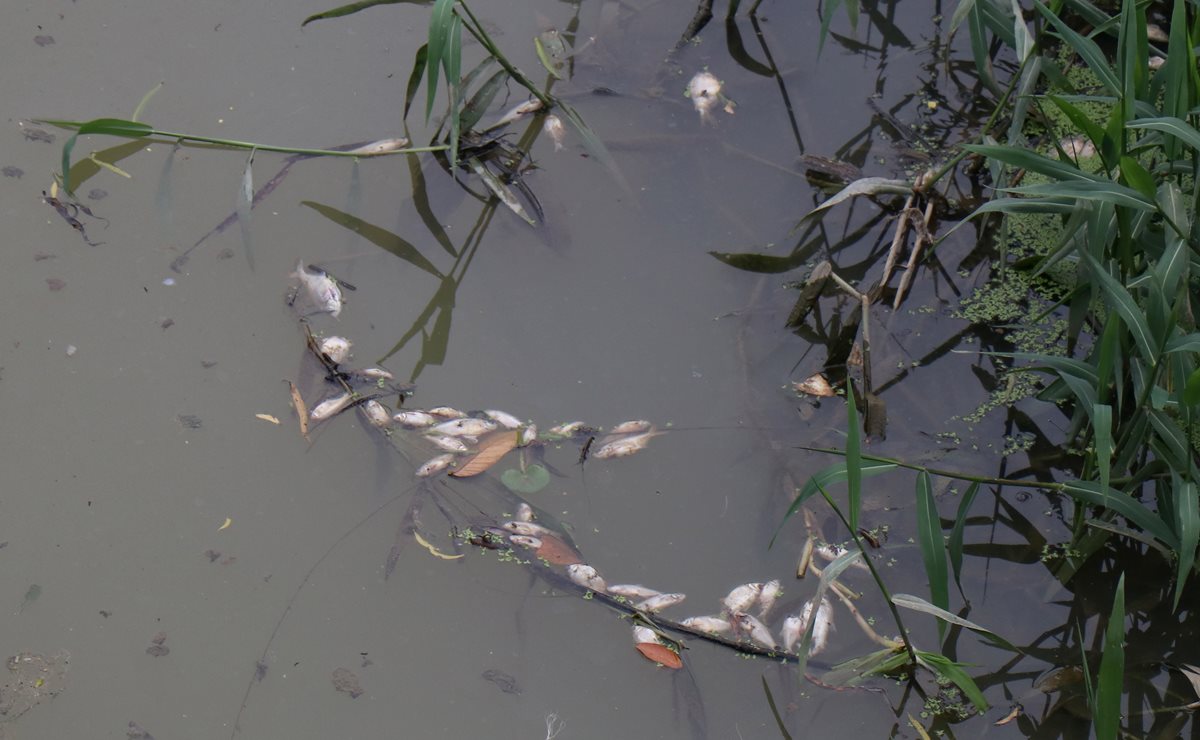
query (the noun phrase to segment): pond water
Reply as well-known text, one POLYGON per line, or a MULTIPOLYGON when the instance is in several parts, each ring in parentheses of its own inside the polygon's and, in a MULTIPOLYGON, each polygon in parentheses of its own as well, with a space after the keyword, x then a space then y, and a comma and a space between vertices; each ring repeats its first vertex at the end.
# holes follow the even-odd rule
MULTIPOLYGON (((848 281, 876 281, 891 237, 891 215, 866 200, 833 212, 791 272, 738 270, 708 253, 791 254, 795 221, 823 197, 803 176, 802 153, 852 160, 868 174, 903 178, 967 134, 980 118, 965 45, 941 47, 940 4, 870 4, 856 33, 840 14, 818 58, 819 16, 802 4, 770 3, 729 27, 719 18, 670 55, 695 9, 676 3, 532 3, 474 10, 517 66, 542 74, 531 39, 546 28, 577 23, 579 50, 570 79, 555 84, 608 147, 629 188, 623 188, 570 130, 561 152, 543 135, 524 180, 541 201, 546 223, 538 229, 464 191, 428 156, 297 160, 248 221, 207 238, 177 273, 169 265, 236 209, 246 152, 84 137, 74 159, 108 149, 125 175, 100 167, 78 189, 89 244, 43 201, 68 134, 30 119, 128 117, 146 91, 163 81, 141 118, 164 130, 317 148, 400 135, 405 88, 430 10, 405 3, 300 27, 326 4, 157 1, 101 5, 60 1, 10 9, 4 28, 6 125, 0 135, 5 253, 0 285, 0 456, 7 481, 0 499, 0 650, 70 658, 57 695, 0 724, 4 737, 454 737, 543 738, 554 714, 565 738, 780 738, 770 699, 792 736, 913 737, 924 699, 890 678, 839 691, 806 682, 793 667, 690 639, 683 672, 657 668, 634 652, 628 620, 485 550, 465 547, 462 559, 440 559, 408 535, 405 511, 421 495, 420 532, 440 554, 456 553, 450 528, 502 517, 515 503, 498 481, 517 453, 481 477, 416 483, 414 469, 433 453, 415 432, 383 436, 352 411, 299 436, 285 379, 321 398, 296 313, 285 301, 297 260, 320 265, 353 286, 339 317, 310 316, 314 330, 351 337, 356 365, 379 363, 417 386, 407 408, 505 409, 544 428, 577 418, 598 426, 645 418, 667 431, 636 456, 578 464, 579 442, 544 447, 551 484, 526 500, 568 530, 586 559, 609 579, 689 594, 672 617, 716 613, 727 591, 746 581, 782 580, 786 613, 813 595, 816 578, 794 578, 806 531, 798 515, 768 547, 798 485, 835 459, 797 447, 844 447, 845 403, 797 397, 789 385, 834 364, 854 304, 829 292, 805 332, 784 327, 808 268, 827 256, 848 281), (683 93, 690 76, 706 68, 721 79, 737 110, 705 125, 683 93), (372 241, 388 232, 413 246, 445 281, 372 241), (736 39, 772 77, 733 57, 736 39), (333 210, 378 228, 348 230, 333 210), (440 245, 424 210, 462 259, 440 245)), ((1054 474, 1044 455, 1068 423, 1052 405, 960 419, 987 399, 993 370, 957 303, 987 278, 988 262, 965 227, 941 245, 899 310, 872 307, 872 365, 889 424, 867 451, 993 475, 1054 474), (1006 435, 1040 433, 1032 452, 1002 456, 1006 435)), ((1042 543, 1067 539, 1060 502, 1011 489, 978 496, 963 579, 973 619, 1034 650, 1021 660, 962 635, 947 652, 977 676, 993 709, 948 730, 963 736, 1087 735, 1062 697, 1032 688, 1040 673, 1078 660, 1067 623, 1108 609, 1065 588, 1039 563, 1042 543), (1027 716, 994 727, 1019 702, 1027 716)), ((890 530, 879 560, 892 591, 929 595, 914 535, 913 476, 897 472, 868 482, 864 524, 890 530)), ((875 648, 842 610, 828 650, 812 661, 814 673, 875 648)), ((842 577, 864 595, 858 606, 884 634, 894 634, 884 602, 862 573, 842 577)), ((257 152, 252 172, 260 186, 288 163, 288 155, 257 152)), ((938 649, 932 618, 907 614, 915 642, 938 649)), ((809 504, 828 539, 844 539, 827 506, 809 504)), ((408 119, 416 142, 427 142, 422 91, 408 119)), ((953 521, 957 493, 939 481, 942 519, 953 521)), ((484 121, 525 98, 513 84, 484 121)))

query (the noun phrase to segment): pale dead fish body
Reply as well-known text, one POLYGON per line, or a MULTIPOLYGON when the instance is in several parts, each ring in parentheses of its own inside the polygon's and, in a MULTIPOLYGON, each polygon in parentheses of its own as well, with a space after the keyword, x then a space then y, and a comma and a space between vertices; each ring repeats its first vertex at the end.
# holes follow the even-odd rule
POLYGON ((786 618, 783 623, 781 630, 781 638, 782 648, 787 652, 793 652, 795 647, 801 638, 804 627, 801 617, 793 615, 786 618))
POLYGON ((342 308, 342 295, 341 290, 335 281, 324 271, 310 271, 301 259, 292 275, 298 279, 303 290, 315 308, 313 313, 327 312, 337 319, 342 308))
MULTIPOLYGON (((847 548, 837 544, 829 543, 822 543, 821 545, 815 546, 813 552, 826 561, 831 562, 847 552, 847 548)), ((857 559, 851 563, 849 567, 865 571, 869 571, 867 564, 861 559, 857 559)))
POLYGON ((508 531, 518 535, 538 537, 549 534, 554 534, 554 531, 544 526, 528 521, 515 520, 506 522, 502 525, 508 531))
POLYGON ((760 620, 767 620, 770 612, 777 600, 782 594, 782 588, 779 580, 775 579, 764 584, 762 588, 757 602, 759 607, 758 616, 760 620))
POLYGON ((727 612, 736 613, 744 612, 752 607, 758 601, 764 584, 755 582, 742 585, 734 589, 722 600, 727 612))
POLYGON ((538 99, 531 99, 515 106, 508 111, 499 119, 495 123, 487 128, 492 129, 499 128, 512 122, 524 116, 542 109, 543 105, 538 99))
POLYGON ((555 151, 559 151, 563 149, 563 143, 565 139, 566 130, 562 120, 555 115, 551 114, 546 117, 543 124, 543 131, 550 137, 554 144, 555 151))
POLYGON ((733 627, 730 621, 716 616, 699 616, 697 617, 690 617, 682 620, 681 624, 687 627, 711 634, 726 634, 732 632, 733 627))
POLYGON ((516 429, 522 426, 522 422, 512 414, 499 410, 486 410, 482 413, 506 429, 516 429))
POLYGON ((429 441, 441 449, 451 452, 459 453, 468 451, 469 447, 463 440, 449 436, 437 434, 426 435, 426 437, 429 441))
POLYGON ((321 402, 310 411, 310 419, 315 422, 319 422, 329 418, 344 410, 354 402, 355 398, 353 394, 347 392, 327 398, 321 402))
POLYGON ((691 100, 703 123, 713 123, 712 109, 720 104, 722 84, 719 79, 707 71, 698 72, 690 81, 687 90, 687 95, 691 100))
POLYGON ((555 426, 548 430, 547 434, 553 436, 568 437, 592 431, 585 422, 579 421, 573 421, 555 426))
POLYGON ((429 414, 446 419, 457 419, 466 417, 465 413, 452 407, 442 406, 438 406, 427 410, 429 414))
POLYGON ((654 630, 643 625, 635 625, 632 630, 635 643, 652 643, 661 644, 660 638, 654 630))
POLYGON ((393 421, 391 415, 386 407, 376 400, 371 400, 363 404, 363 410, 370 424, 379 428, 385 428, 391 425, 393 421))
POLYGON ((600 459, 610 459, 630 456, 644 449, 652 438, 664 432, 652 431, 642 433, 608 442, 592 453, 592 457, 600 459))
POLYGON ((515 516, 516 521, 524 522, 528 523, 533 521, 534 517, 533 511, 529 503, 521 502, 517 508, 515 516))
POLYGON ((683 602, 686 598, 686 595, 682 593, 663 593, 648 598, 636 604, 635 607, 644 611, 654 613, 683 602))
POLYGON ((630 420, 618 424, 608 431, 609 434, 617 435, 618 434, 634 434, 649 431, 653 425, 650 421, 644 420, 630 420))
POLYGON ((777 647, 774 638, 767 627, 759 620, 750 614, 738 613, 733 616, 733 622, 737 627, 738 631, 749 636, 754 641, 766 647, 773 649, 777 647))
POLYGON ((335 364, 342 364, 350 355, 352 342, 344 337, 336 336, 332 336, 324 338, 320 341, 319 348, 322 353, 327 356, 329 360, 335 364))
POLYGON ((424 478, 433 476, 447 469, 454 461, 456 457, 452 454, 443 454, 429 460, 417 469, 416 476, 424 478))
POLYGON ((538 438, 538 427, 534 424, 530 424, 520 430, 518 437, 518 446, 521 447, 527 446, 533 443, 538 438))
POLYGON ((391 372, 379 367, 369 367, 350 371, 346 374, 372 381, 383 380, 394 380, 394 376, 391 372))
POLYGON ((462 437, 467 436, 476 437, 494 430, 498 427, 496 422, 486 419, 468 417, 442 422, 432 427, 430 431, 437 434, 454 437, 462 437))
POLYGON ((585 564, 575 563, 567 566, 567 572, 570 579, 578 585, 600 593, 606 592, 606 585, 604 580, 593 567, 585 564))
POLYGON ((399 411, 393 415, 393 420, 397 423, 407 428, 423 428, 431 426, 436 422, 436 417, 425 412, 419 411, 399 411))
POLYGON ((410 143, 408 139, 402 137, 400 138, 387 138, 368 143, 354 149, 350 149, 348 153, 368 156, 394 152, 408 147, 410 143))
POLYGON ((609 587, 609 593, 627 598, 646 599, 661 595, 662 592, 640 585, 632 584, 617 584, 609 587))
POLYGON ((800 619, 802 630, 807 629, 809 618, 814 619, 812 637, 809 650, 809 655, 815 655, 823 651, 827 646, 830 635, 835 628, 833 620, 833 611, 832 604, 826 597, 822 597, 820 604, 816 609, 815 616, 812 615, 813 609, 813 604, 812 600, 806 603, 800 614, 800 619))

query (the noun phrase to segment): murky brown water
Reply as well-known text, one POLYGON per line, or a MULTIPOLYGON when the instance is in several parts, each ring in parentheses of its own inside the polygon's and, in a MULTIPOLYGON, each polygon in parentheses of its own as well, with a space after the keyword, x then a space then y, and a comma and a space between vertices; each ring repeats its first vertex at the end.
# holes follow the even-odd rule
MULTIPOLYGON (((634 417, 672 426, 638 457, 576 466, 578 448, 549 449, 546 460, 563 474, 529 501, 568 524, 583 554, 612 581, 641 582, 690 595, 674 615, 714 613, 730 587, 780 577, 793 608, 816 584, 792 578, 804 534, 798 518, 768 550, 792 488, 832 460, 793 447, 843 445, 844 406, 798 399, 785 386, 822 368, 826 347, 782 328, 805 270, 759 276, 717 262, 708 251, 790 253, 793 222, 818 200, 796 161, 801 152, 852 159, 870 174, 901 176, 910 142, 888 140, 877 107, 905 124, 950 125, 927 102, 969 112, 969 93, 936 69, 929 4, 877 10, 850 45, 842 18, 819 60, 814 11, 764 3, 759 26, 792 104, 794 128, 776 81, 735 63, 719 18, 669 63, 662 62, 694 10, 677 4, 581 6, 579 35, 597 40, 576 59, 575 78, 555 86, 609 145, 632 190, 624 193, 571 135, 560 153, 543 137, 527 183, 541 199, 549 223, 536 233, 502 208, 493 216, 443 313, 440 334, 432 321, 393 354, 440 286, 436 279, 333 223, 305 202, 346 211, 407 240, 442 272, 454 265, 414 209, 411 170, 405 158, 298 161, 243 231, 232 227, 198 247, 180 275, 167 265, 235 208, 245 153, 142 143, 118 163, 129 179, 103 169, 79 189, 84 202, 109 223, 84 219, 93 248, 41 201, 67 135, 27 119, 128 116, 147 89, 164 81, 142 118, 162 129, 316 148, 396 135, 413 52, 423 41, 429 10, 400 4, 299 28, 301 19, 327 5, 157 2, 103 6, 62 2, 11 8, 0 34, 7 73, 0 80, 7 116, 0 144, 0 184, 5 243, 0 299, 0 458, 6 477, 0 500, 0 651, 71 654, 64 692, 2 727, 13 737, 123 737, 131 721, 158 737, 230 737, 240 715, 240 737, 544 737, 550 713, 567 723, 560 738, 780 737, 761 683, 764 677, 794 737, 912 736, 906 721, 922 704, 885 679, 865 691, 828 691, 801 680, 794 670, 693 641, 681 674, 655 669, 632 649, 627 621, 578 597, 557 595, 489 552, 443 561, 409 541, 389 580, 383 573, 426 449, 400 434, 393 449, 350 413, 318 429, 310 446, 296 433, 286 383, 300 372, 304 340, 284 297, 297 259, 319 263, 355 286, 338 321, 316 317, 315 326, 351 337, 362 364, 378 360, 419 387, 411 405, 506 409, 543 427, 575 418, 606 426, 634 417), (683 91, 691 74, 706 67, 722 80, 738 109, 703 127, 683 91)), ((924 269, 902 310, 873 315, 876 386, 884 385, 890 432, 869 451, 995 474, 1012 420, 997 412, 976 425, 951 420, 987 397, 971 368, 982 363, 952 310, 983 276, 967 229, 938 248, 944 270, 924 269), (949 428, 962 440, 955 448, 935 436, 949 428)), ((975 555, 966 565, 971 617, 1023 645, 1067 621, 1066 595, 1036 562, 1036 538, 1066 532, 1045 498, 979 495, 979 516, 998 510, 1003 523, 970 528, 975 555)), ((895 592, 928 593, 912 535, 912 477, 898 473, 869 482, 868 524, 890 526, 888 582, 895 592)), ((478 8, 500 45, 527 71, 539 69, 531 40, 543 23, 565 26, 573 6, 532 2, 519 9, 478 8)), ((964 737, 1036 735, 1028 722, 992 727, 1050 663, 1028 658, 1008 674, 981 680, 994 709, 959 729, 964 737)), ((451 242, 461 247, 484 208, 424 157, 425 195, 451 242)), ((457 520, 500 514, 493 472, 487 478, 434 484, 457 520)), ((885 219, 833 258, 849 279, 870 274, 891 237, 885 219)), ((872 649, 844 614, 821 668, 872 649)), ((880 214, 864 201, 826 220, 829 245, 880 214)), ((964 637, 954 657, 995 670, 1008 657, 964 637)), ((847 576, 867 613, 886 625, 885 607, 862 576, 847 576)), ((424 531, 449 553, 449 523, 427 505, 424 531)), ((258 153, 254 173, 260 185, 285 163, 285 155, 258 153)), ((1050 408, 1034 407, 1032 421, 1052 435, 1066 422, 1050 408)), ((916 638, 936 650, 933 621, 908 614, 916 638)), ((754 24, 735 24, 751 56, 763 62, 754 24)), ((76 158, 121 142, 85 138, 76 158)), ((941 515, 952 519, 957 500, 947 493, 941 515)), ((831 297, 825 316, 849 312, 831 297)), ((830 536, 834 520, 815 507, 830 536)))

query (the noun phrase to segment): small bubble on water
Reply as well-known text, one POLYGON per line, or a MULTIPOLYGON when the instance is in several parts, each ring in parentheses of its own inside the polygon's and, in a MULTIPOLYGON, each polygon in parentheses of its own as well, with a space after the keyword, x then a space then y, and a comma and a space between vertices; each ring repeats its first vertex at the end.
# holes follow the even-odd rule
POLYGON ((168 278, 163 279, 162 284, 165 286, 172 286, 176 284, 176 280, 170 277, 166 277, 168 278))

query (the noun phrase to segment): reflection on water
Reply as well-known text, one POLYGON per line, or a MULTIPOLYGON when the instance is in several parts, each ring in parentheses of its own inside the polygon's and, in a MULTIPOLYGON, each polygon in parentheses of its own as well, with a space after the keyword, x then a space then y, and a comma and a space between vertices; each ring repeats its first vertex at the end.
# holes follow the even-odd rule
MULTIPOLYGON (((796 225, 826 194, 816 177, 908 179, 945 163, 948 151, 990 112, 965 44, 900 3, 866 3, 856 31, 836 16, 819 57, 820 20, 810 8, 784 5, 712 20, 685 44, 693 7, 530 3, 482 18, 489 33, 526 73, 548 64, 543 89, 567 102, 598 140, 569 123, 560 150, 537 111, 476 141, 474 169, 429 154, 346 161, 256 152, 248 180, 243 154, 164 142, 80 141, 71 180, 109 197, 76 201, 50 191, 60 149, 11 125, 0 149, 9 251, 1 291, 0 407, 6 480, 0 561, 9 655, 71 656, 44 701, 0 722, 11 737, 152 736, 241 737, 613 737, 613 726, 634 737, 902 736, 912 715, 933 731, 978 737, 1020 705, 1020 714, 991 733, 1086 736, 1086 699, 1073 668, 1107 605, 1093 600, 1128 554, 1114 549, 1063 585, 1048 573, 1072 524, 1056 498, 981 486, 966 520, 961 612, 1022 649, 1003 653, 957 628, 941 640, 931 617, 906 612, 914 643, 968 665, 992 709, 977 717, 954 690, 928 677, 834 686, 849 659, 884 661, 897 650, 888 609, 866 573, 836 558, 850 535, 824 505, 779 525, 798 488, 833 459, 800 448, 844 448, 845 403, 797 394, 791 384, 822 372, 836 389, 866 382, 877 418, 866 452, 999 477, 1048 479, 1072 463, 1057 448, 1069 420, 1035 403, 1000 408, 977 420, 964 417, 1008 379, 987 351, 1009 349, 1005 335, 955 318, 958 301, 986 277, 990 254, 966 228, 936 246, 895 311, 895 282, 881 279, 904 196, 861 198, 796 225), (393 414, 444 407, 512 412, 524 431, 486 430, 440 475, 416 476, 441 451, 424 431, 370 418, 371 400, 393 414), (340 312, 297 317, 284 298, 298 259, 354 286, 340 312), (795 617, 827 595, 834 616, 805 677, 795 670, 795 617), (605 586, 641 586, 687 599, 668 607, 600 591, 567 560, 592 565, 605 586), (600 427, 653 419, 646 449, 615 455, 600 427), (707 107, 702 121, 687 83, 706 70, 737 108, 707 107), (364 401, 301 432, 295 416, 344 391, 364 401), (653 631, 637 641, 679 651, 682 669, 656 668, 630 639, 634 622, 653 631), (780 582, 775 603, 728 604, 738 586, 780 582), (354 341, 344 362, 311 351, 334 334, 354 341), (531 227, 495 193, 507 193, 538 226, 531 227), (504 524, 526 521, 550 531, 519 534, 504 524), (364 379, 344 371, 369 368, 393 374, 364 379), (845 566, 837 587, 817 574, 845 566), (547 433, 577 419, 585 428, 547 433)), ((429 9, 400 4, 300 27, 290 9, 155 5, 30 11, 57 43, 44 49, 20 23, 0 30, 15 60, 0 89, 20 115, 122 116, 158 78, 166 80, 149 113, 181 130, 220 130, 242 140, 333 144, 404 135, 423 143, 446 133, 401 109, 429 9)), ((1127 597, 1146 627, 1130 634, 1132 682, 1167 705, 1189 703, 1187 681, 1160 661, 1198 662, 1157 578, 1148 573, 1127 597)), ((880 543, 870 556, 894 593, 928 594, 914 535, 913 478, 899 471, 867 480, 863 530, 880 543)), ((491 65, 472 78, 479 132, 526 97, 491 65)), ((962 174, 934 206, 937 219, 953 220, 979 196, 977 180, 962 174)), ((965 492, 934 482, 944 525, 965 492)), ((1179 720, 1132 716, 1147 735, 1179 720)), ((479 45, 467 44, 465 71, 484 57, 479 45)))

